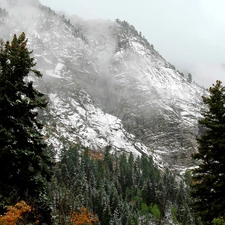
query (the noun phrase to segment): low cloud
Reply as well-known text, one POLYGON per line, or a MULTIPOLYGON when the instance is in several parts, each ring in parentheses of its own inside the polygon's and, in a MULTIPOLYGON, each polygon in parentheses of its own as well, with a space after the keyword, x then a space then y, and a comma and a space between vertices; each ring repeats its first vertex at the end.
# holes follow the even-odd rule
POLYGON ((219 80, 223 82, 223 85, 225 85, 225 65, 223 64, 217 65, 219 64, 206 64, 204 65, 200 64, 192 68, 193 78, 197 83, 202 85, 207 88, 211 87, 212 85, 216 83, 216 80, 219 80))

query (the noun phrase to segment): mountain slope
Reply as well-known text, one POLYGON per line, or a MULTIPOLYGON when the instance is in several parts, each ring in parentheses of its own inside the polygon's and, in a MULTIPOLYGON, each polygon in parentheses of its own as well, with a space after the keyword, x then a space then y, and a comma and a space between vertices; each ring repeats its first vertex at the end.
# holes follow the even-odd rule
POLYGON ((5 40, 10 39, 14 33, 20 34, 24 30, 29 40, 29 48, 34 50, 34 56, 37 61, 37 68, 44 74, 43 79, 35 81, 38 88, 49 96, 49 109, 44 114, 46 125, 45 134, 57 151, 65 144, 65 139, 71 142, 80 143, 92 149, 100 150, 107 146, 111 146, 113 150, 139 153, 152 154, 159 165, 169 166, 180 171, 191 165, 190 154, 197 148, 195 139, 199 132, 197 123, 202 106, 201 96, 205 90, 193 83, 189 83, 178 71, 157 53, 152 45, 127 22, 95 21, 70 20, 57 14, 49 8, 31 2, 27 0, 22 4, 7 9, 10 15, 2 15, 0 25, 0 36, 5 40), (23 7, 27 8, 28 14, 23 15, 23 7))

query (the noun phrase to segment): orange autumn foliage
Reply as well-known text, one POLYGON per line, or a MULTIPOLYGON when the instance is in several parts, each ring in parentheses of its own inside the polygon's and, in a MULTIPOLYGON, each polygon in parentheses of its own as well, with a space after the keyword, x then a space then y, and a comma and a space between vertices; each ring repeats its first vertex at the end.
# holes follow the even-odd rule
POLYGON ((85 207, 83 207, 78 211, 80 212, 75 212, 71 214, 71 221, 73 225, 90 225, 94 224, 98 222, 98 218, 95 217, 94 214, 93 214, 89 212, 88 211, 85 207))
MULTIPOLYGON (((15 206, 8 206, 7 209, 7 213, 6 211, 5 215, 0 215, 0 225, 9 225, 24 224, 25 220, 24 216, 28 213, 32 212, 31 211, 31 207, 24 201, 17 202, 15 206)), ((37 224, 38 222, 39 221, 34 222, 37 224)))
POLYGON ((88 155, 93 159, 97 160, 101 160, 101 162, 104 158, 104 157, 99 151, 95 151, 89 150, 88 155))

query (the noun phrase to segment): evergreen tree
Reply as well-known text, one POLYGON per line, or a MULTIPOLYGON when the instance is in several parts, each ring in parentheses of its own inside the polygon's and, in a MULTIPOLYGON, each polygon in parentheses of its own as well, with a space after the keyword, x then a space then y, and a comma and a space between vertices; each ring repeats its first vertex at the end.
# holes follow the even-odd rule
POLYGON ((109 205, 106 205, 105 209, 103 211, 103 218, 101 224, 104 225, 109 225, 110 224, 111 216, 112 218, 111 211, 109 205))
POLYGON ((192 179, 193 178, 191 195, 194 199, 193 208, 197 214, 205 224, 211 224, 213 218, 221 217, 225 217, 225 172, 225 88, 220 81, 216 81, 216 84, 209 88, 210 96, 203 97, 203 101, 207 108, 203 114, 203 118, 198 122, 207 129, 204 134, 198 139, 198 152, 192 155, 194 159, 198 160, 199 164, 197 168, 192 171, 193 172, 192 179))
POLYGON ((46 152, 46 145, 40 132, 43 125, 37 119, 39 108, 45 108, 47 103, 42 93, 35 89, 32 82, 28 80, 28 75, 32 74, 37 77, 41 77, 40 72, 34 69, 35 64, 34 60, 31 56, 32 52, 27 49, 27 40, 23 32, 18 38, 15 34, 11 43, 8 40, 5 45, 1 46, 0 51, 0 200, 1 204, 0 209, 0 213, 4 213, 4 207, 9 204, 14 204, 20 200, 25 200, 29 205, 34 206, 36 215, 42 224, 44 222, 51 224, 50 209, 47 202, 46 191, 46 181, 50 179, 50 173, 51 161, 46 152))
POLYGON ((189 72, 188 74, 187 81, 190 83, 192 83, 192 76, 189 72))

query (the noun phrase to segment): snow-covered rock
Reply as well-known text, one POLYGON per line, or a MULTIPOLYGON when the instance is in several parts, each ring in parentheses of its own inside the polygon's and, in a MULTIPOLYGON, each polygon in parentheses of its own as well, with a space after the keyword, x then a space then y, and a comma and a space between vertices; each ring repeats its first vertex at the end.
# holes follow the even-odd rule
POLYGON ((86 147, 96 150, 103 149, 107 146, 111 146, 112 150, 147 154, 153 155, 155 162, 161 166, 166 166, 181 171, 192 165, 190 156, 192 152, 196 150, 196 138, 199 134, 198 121, 201 115, 202 103, 201 97, 206 91, 195 83, 188 82, 186 78, 161 56, 147 40, 136 31, 134 27, 125 22, 118 21, 86 21, 69 19, 59 15, 47 7, 27 4, 25 9, 30 13, 18 20, 22 5, 16 6, 8 10, 9 17, 0 17, 0 36, 5 40, 11 40, 14 33, 18 35, 24 31, 28 38, 28 48, 34 50, 33 54, 37 62, 37 68, 43 73, 43 78, 35 81, 36 87, 46 94, 49 99, 48 109, 43 114, 46 122, 45 133, 48 141, 58 152, 65 144, 65 140, 71 143, 79 143, 86 147))

